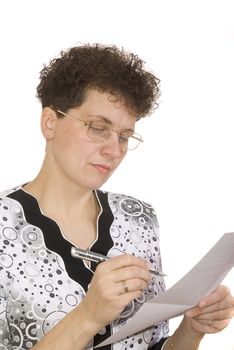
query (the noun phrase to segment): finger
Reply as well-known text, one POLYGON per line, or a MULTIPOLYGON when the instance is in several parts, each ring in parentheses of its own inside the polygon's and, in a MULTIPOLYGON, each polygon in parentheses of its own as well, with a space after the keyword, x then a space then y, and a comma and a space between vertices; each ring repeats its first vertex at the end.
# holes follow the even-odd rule
POLYGON ((148 286, 148 285, 144 280, 138 279, 130 279, 128 280, 123 280, 121 281, 117 284, 119 289, 118 288, 118 292, 121 296, 121 294, 125 293, 140 292, 138 293, 142 294, 143 290, 147 288, 148 286))
POLYGON ((136 280, 136 279, 145 281, 148 284, 151 278, 151 275, 149 271, 141 267, 135 266, 128 266, 117 270, 113 271, 113 279, 117 282, 119 282, 123 280, 128 280, 132 279, 136 280))
POLYGON ((228 309, 223 309, 219 310, 209 313, 202 313, 196 316, 193 316, 194 319, 199 320, 218 320, 231 319, 234 315, 234 310, 231 308, 226 308, 228 309))
POLYGON ((224 299, 229 295, 230 295, 230 291, 228 287, 220 285, 210 294, 202 299, 200 301, 198 304, 199 307, 203 308, 209 305, 215 304, 216 303, 224 299))
POLYGON ((219 286, 218 288, 209 295, 201 300, 198 304, 198 305, 191 309, 187 312, 188 317, 194 317, 201 314, 209 313, 220 310, 225 309, 231 308, 234 309, 234 299, 230 293, 229 289, 227 287, 223 286, 219 286))
POLYGON ((204 333, 208 333, 208 334, 212 333, 216 333, 219 332, 228 326, 230 319, 224 319, 226 320, 217 321, 219 320, 213 321, 215 320, 196 320, 197 324, 197 327, 204 333))
POLYGON ((114 270, 110 270, 105 266, 107 262, 104 262, 99 264, 96 270, 90 285, 94 287, 97 292, 101 294, 104 298, 104 299, 109 297, 106 294, 108 289, 109 295, 113 296, 118 296, 122 294, 124 289, 123 286, 122 281, 127 281, 128 285, 129 291, 134 292, 142 293, 142 290, 147 288, 149 282, 150 276, 151 278, 149 271, 144 268, 136 266, 128 266, 114 270))
POLYGON ((119 269, 123 267, 130 266, 136 266, 141 267, 148 270, 149 269, 148 262, 145 260, 135 256, 128 254, 121 254, 123 255, 116 256, 112 258, 107 260, 105 263, 105 267, 111 269, 109 270, 114 270, 119 269))
POLYGON ((151 275, 148 269, 147 264, 144 260, 135 257, 130 255, 123 255, 111 259, 102 263, 98 265, 96 270, 95 275, 100 275, 107 280, 108 278, 110 282, 115 282, 117 283, 123 280, 128 280, 133 278, 136 279, 136 278, 144 280, 148 284, 151 278, 151 275))
POLYGON ((226 297, 226 298, 219 302, 217 302, 213 304, 206 307, 201 308, 200 306, 195 307, 187 311, 187 314, 189 318, 200 316, 198 315, 203 315, 212 314, 216 312, 217 316, 219 314, 226 313, 228 317, 231 315, 231 318, 234 314, 234 298, 230 295, 226 297))

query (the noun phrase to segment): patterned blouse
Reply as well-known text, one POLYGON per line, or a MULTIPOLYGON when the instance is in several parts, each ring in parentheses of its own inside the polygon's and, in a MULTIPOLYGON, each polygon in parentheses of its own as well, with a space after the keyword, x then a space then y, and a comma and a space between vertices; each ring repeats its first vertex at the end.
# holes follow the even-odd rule
MULTIPOLYGON (((71 256, 71 248, 73 244, 65 238, 56 222, 43 214, 36 199, 20 186, 0 194, 0 350, 6 350, 18 349, 23 350, 30 349, 57 323, 82 301, 86 293, 96 267, 95 261, 88 267, 84 262, 71 256)), ((152 268, 161 270, 161 261, 159 245, 159 234, 157 218, 151 205, 128 196, 96 190, 95 194, 101 209, 97 224, 97 235, 96 240, 89 249, 111 257, 121 254, 129 253, 147 259, 150 263, 152 268)), ((165 321, 116 343, 100 348, 100 350, 156 349, 160 350, 168 335, 168 322, 165 321)), ((86 349, 91 349, 96 345, 103 341, 126 323, 137 311, 145 301, 152 297, 164 292, 165 288, 163 278, 152 276, 150 284, 142 298, 131 302, 113 323, 98 332, 86 349)))

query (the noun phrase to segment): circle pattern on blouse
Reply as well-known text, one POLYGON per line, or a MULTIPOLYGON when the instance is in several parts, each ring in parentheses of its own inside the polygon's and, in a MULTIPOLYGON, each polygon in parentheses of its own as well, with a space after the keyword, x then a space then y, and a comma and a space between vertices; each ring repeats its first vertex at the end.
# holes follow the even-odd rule
POLYGON ((7 301, 3 307, 3 311, 0 315, 0 339, 2 333, 7 335, 2 341, 2 346, 8 347, 9 339, 8 334, 10 331, 12 337, 11 346, 18 348, 29 349, 53 327, 58 322, 77 305, 80 303, 84 296, 84 291, 82 287, 68 276, 62 258, 57 254, 47 249, 45 245, 43 235, 41 231, 38 227, 28 224, 25 219, 23 211, 20 205, 16 205, 12 199, 6 197, 4 200, 0 201, 0 268, 1 272, 0 291, 0 296, 4 302, 4 297, 8 296, 7 301), (8 317, 7 322, 5 318, 5 311, 7 307, 8 317))

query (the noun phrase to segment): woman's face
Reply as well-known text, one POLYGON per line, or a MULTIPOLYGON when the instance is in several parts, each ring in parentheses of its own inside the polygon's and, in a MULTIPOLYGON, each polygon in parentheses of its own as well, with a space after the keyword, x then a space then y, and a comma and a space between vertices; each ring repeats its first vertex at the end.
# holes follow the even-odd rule
MULTIPOLYGON (((119 145, 119 137, 116 132, 112 132, 109 138, 102 142, 97 142, 91 139, 87 133, 88 127, 73 118, 67 116, 63 118, 56 119, 54 128, 53 137, 47 140, 47 157, 49 161, 50 177, 53 173, 61 181, 69 182, 75 184, 84 189, 96 189, 102 186, 118 166, 128 151, 119 145)), ((97 121, 106 122, 116 129, 135 129, 135 116, 131 114, 124 104, 119 101, 115 102, 114 97, 107 93, 102 93, 95 90, 90 90, 84 103, 79 107, 68 110, 67 113, 76 118, 86 121, 97 121)))

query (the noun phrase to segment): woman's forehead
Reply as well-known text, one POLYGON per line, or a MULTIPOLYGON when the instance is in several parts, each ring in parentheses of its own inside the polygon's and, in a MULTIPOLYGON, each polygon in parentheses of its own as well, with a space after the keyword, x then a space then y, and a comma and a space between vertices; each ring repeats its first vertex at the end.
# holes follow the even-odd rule
POLYGON ((86 98, 81 106, 73 109, 76 110, 82 115, 89 119, 97 118, 109 124, 124 123, 127 128, 133 128, 135 124, 136 120, 136 116, 131 112, 122 99, 118 99, 117 97, 106 92, 101 92, 97 90, 88 90, 87 93, 86 98))

